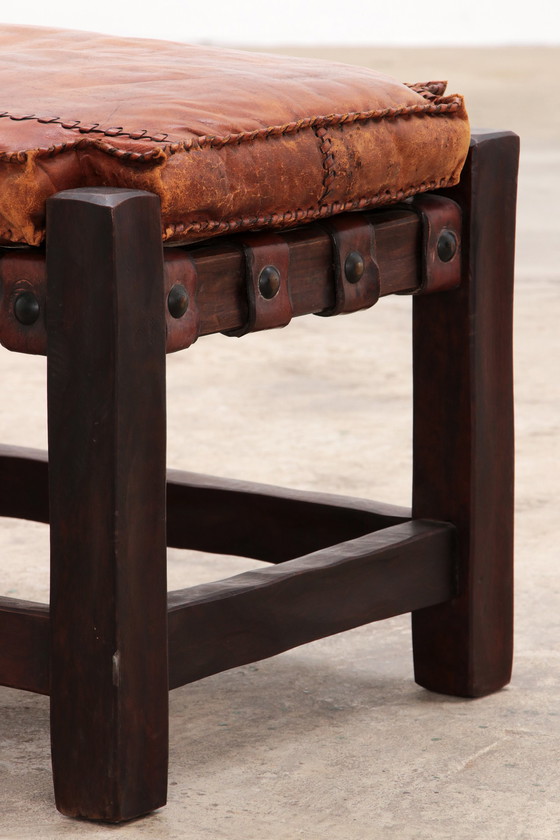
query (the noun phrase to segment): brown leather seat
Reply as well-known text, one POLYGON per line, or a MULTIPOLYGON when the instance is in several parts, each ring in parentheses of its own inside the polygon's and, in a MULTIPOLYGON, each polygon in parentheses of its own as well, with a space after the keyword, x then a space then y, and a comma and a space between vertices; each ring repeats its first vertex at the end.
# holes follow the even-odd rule
POLYGON ((162 200, 163 239, 169 242, 186 242, 232 231, 286 227, 344 211, 377 206, 426 190, 456 184, 467 152, 470 132, 461 96, 444 96, 445 82, 405 85, 368 69, 318 61, 145 40, 127 39, 34 27, 6 26, 0 32, 0 243, 40 244, 44 235, 45 198, 66 188, 106 185, 145 189, 158 194, 162 200))

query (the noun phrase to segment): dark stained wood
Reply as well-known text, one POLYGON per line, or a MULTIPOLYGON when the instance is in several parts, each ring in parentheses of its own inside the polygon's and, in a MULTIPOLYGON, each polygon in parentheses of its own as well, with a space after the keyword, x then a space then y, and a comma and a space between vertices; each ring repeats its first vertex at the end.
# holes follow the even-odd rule
MULTIPOLYGON (((243 323, 246 315, 242 253, 233 236, 229 244, 207 244, 189 250, 196 262, 200 280, 199 305, 202 312, 201 335, 209 334, 235 328, 243 323), (217 295, 218 288, 224 291, 217 295)), ((319 312, 334 304, 334 285, 332 273, 332 246, 328 232, 316 224, 285 233, 290 246, 290 292, 295 316, 319 312)), ((376 255, 380 270, 381 296, 417 289, 420 282, 419 252, 420 242, 420 227, 417 215, 411 210, 393 209, 365 215, 375 227, 376 255)))
MULTIPOLYGON (((199 279, 198 304, 201 316, 200 331, 202 335, 239 328, 245 323, 247 315, 243 259, 241 249, 235 244, 209 244, 188 250, 196 262, 199 279)), ((295 316, 319 312, 334 305, 335 290, 332 270, 332 246, 328 233, 316 224, 285 233, 290 246, 290 292, 295 316)), ((376 254, 380 272, 381 295, 415 290, 420 282, 419 254, 420 240, 420 227, 417 215, 412 210, 394 210, 367 214, 368 219, 375 225, 376 254)))
POLYGON ((46 605, 0 596, 0 639, 4 640, 0 648, 0 684, 41 694, 49 694, 49 609, 46 605))
MULTIPOLYGON (((287 562, 213 583, 173 592, 168 595, 170 649, 169 672, 171 688, 216 672, 275 654, 292 647, 366 623, 450 599, 455 593, 456 572, 454 528, 444 523, 409 521, 320 550, 287 562)), ((50 686, 49 609, 47 605, 0 597, 0 635, 11 642, 0 650, 0 683, 48 695, 50 686)), ((95 686, 90 686, 92 694, 88 704, 95 705, 95 686)), ((76 600, 88 604, 85 594, 76 600)))
MULTIPOLYGON (((106 188, 70 191, 48 201, 48 306, 44 305, 45 269, 41 252, 21 255, 0 251, 0 340, 13 350, 45 353, 45 321, 24 328, 10 310, 19 288, 37 288, 48 329, 49 467, 43 454, 21 449, 0 448, 0 515, 51 521, 51 607, 0 597, 0 683, 51 695, 52 753, 57 806, 65 814, 120 822, 165 804, 167 776, 167 690, 214 673, 275 654, 311 640, 412 610, 416 680, 430 690, 473 697, 499 689, 510 679, 512 627, 512 500, 513 452, 511 350, 511 295, 518 141, 511 133, 476 135, 460 187, 447 191, 464 212, 462 288, 414 300, 415 392, 413 522, 408 511, 363 501, 170 471, 167 480, 168 542, 173 546, 254 557, 274 565, 225 580, 168 594, 165 585, 165 341, 164 272, 156 197, 144 193, 106 188)), ((242 251, 234 239, 167 252, 167 281, 180 282, 182 256, 198 270, 196 321, 202 334, 239 329, 247 320, 246 287, 242 251)), ((417 290, 421 279, 419 222, 415 213, 397 207, 374 214, 382 295, 417 290)), ((325 310, 334 304, 331 245, 327 232, 317 225, 289 232, 292 300, 295 316, 325 310)), ((170 351, 181 345, 176 323, 170 351)))
POLYGON ((272 563, 279 563, 410 519, 410 510, 393 506, 335 495, 285 489, 271 486, 176 471, 168 471, 167 499, 168 509, 168 546, 249 557, 272 563))
POLYGON ((301 644, 373 621, 448 600, 455 594, 454 528, 443 523, 417 521, 404 523, 276 566, 270 566, 217 582, 169 593, 169 642, 170 688, 176 687, 226 669, 274 655, 301 644))
MULTIPOLYGON (((242 250, 233 237, 226 242, 212 242, 201 246, 164 249, 166 280, 166 288, 170 288, 172 283, 181 282, 180 259, 183 253, 185 261, 185 273, 193 271, 188 262, 192 256, 198 273, 197 303, 200 319, 200 335, 204 335, 242 328, 247 318, 246 285, 242 250)), ((332 271, 332 247, 328 233, 316 224, 285 233, 285 237, 290 246, 290 293, 295 316, 320 312, 334 304, 334 281, 332 271)), ((44 259, 40 250, 26 251, 0 248, 0 282, 11 291, 0 299, 0 342, 10 350, 27 353, 46 354, 45 307, 41 306, 41 316, 34 325, 24 326, 15 319, 12 312, 13 294, 21 287, 33 289, 40 300, 44 301, 46 277, 44 259)), ((366 214, 375 227, 376 253, 380 271, 381 296, 415 290, 420 282, 419 251, 420 231, 418 216, 408 209, 393 209, 366 214)), ((179 348, 179 324, 166 312, 169 330, 168 353, 179 348)))
POLYGON ((165 514, 165 347, 162 256, 158 199, 149 193, 105 188, 67 191, 49 200, 47 209, 49 478, 51 533, 51 720, 53 769, 57 806, 64 814, 114 821, 130 819, 166 803, 168 702, 167 666, 165 514))
MULTIPOLYGON (((176 547, 259 558, 268 562, 277 563, 408 520, 411 511, 394 506, 329 494, 313 493, 171 470, 168 474, 168 544, 176 547)), ((0 469, 2 496, 0 514, 47 521, 47 454, 41 451, 5 446, 0 448, 0 469)), ((30 639, 40 639, 34 660, 28 665, 30 644, 16 642, 11 634, 10 663, 20 662, 18 671, 4 681, 0 670, 0 683, 46 693, 45 683, 48 666, 43 657, 48 656, 48 606, 30 605, 39 612, 40 622, 24 628, 30 639)), ((24 626, 17 615, 16 623, 4 627, 24 626)), ((3 670, 11 674, 10 666, 3 670)))
MULTIPOLYGON (((276 563, 410 519, 412 514, 408 509, 366 500, 321 493, 280 488, 268 485, 172 470, 167 471, 167 544, 174 547, 250 557, 276 563)), ((20 447, 0 446, 0 515, 48 523, 48 465, 46 452, 20 447)))
POLYGON ((518 139, 513 133, 485 133, 473 136, 469 158, 459 186, 448 193, 463 207, 464 218, 462 287, 455 291, 414 300, 414 475, 413 516, 450 520, 458 530, 460 595, 453 602, 417 612, 412 616, 416 681, 433 691, 462 696, 480 696, 501 688, 510 680, 512 649, 513 437, 512 402, 512 292, 518 139))
POLYGON ((48 453, 44 451, 12 446, 0 445, 0 516, 10 517, 46 523, 49 521, 48 504, 48 453))

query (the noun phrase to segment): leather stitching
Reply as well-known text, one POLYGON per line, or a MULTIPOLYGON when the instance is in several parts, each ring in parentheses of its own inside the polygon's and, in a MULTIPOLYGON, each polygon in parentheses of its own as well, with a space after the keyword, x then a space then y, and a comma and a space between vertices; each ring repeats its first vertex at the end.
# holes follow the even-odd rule
POLYGON ((193 149, 200 149, 208 147, 221 148, 226 145, 236 145, 276 136, 295 134, 307 129, 315 130, 324 127, 339 126, 371 120, 393 119, 415 115, 420 116, 436 116, 458 111, 462 105, 462 99, 453 98, 446 102, 411 105, 395 108, 377 109, 364 112, 351 112, 344 114, 334 114, 309 117, 281 125, 271 126, 249 132, 242 132, 220 136, 205 135, 176 143, 171 144, 164 148, 172 154, 180 150, 189 151, 193 149))
POLYGON ((64 120, 59 117, 40 117, 33 114, 29 115, 14 115, 7 112, 0 112, 0 118, 8 118, 14 121, 26 121, 33 120, 43 124, 55 124, 65 129, 72 130, 77 130, 83 134, 95 133, 110 137, 114 137, 121 136, 136 140, 138 139, 156 142, 164 142, 170 134, 162 132, 149 136, 146 128, 131 132, 125 131, 123 127, 110 127, 102 130, 99 123, 90 123, 86 124, 79 120, 64 120))
MULTIPOLYGON (((455 175, 448 178, 426 182, 403 189, 381 191, 373 196, 364 197, 351 201, 326 204, 319 204, 316 208, 280 211, 264 216, 241 217, 223 221, 202 220, 189 223, 169 223, 164 226, 164 241, 180 236, 212 234, 217 235, 245 230, 252 228, 265 228, 279 226, 289 227, 299 223, 323 219, 339 213, 365 209, 398 201, 421 192, 446 187, 455 183, 455 175)), ((0 230, 0 238, 10 240, 14 243, 25 243, 24 239, 12 239, 12 231, 8 229, 4 231, 0 230)))
MULTIPOLYGON (((373 120, 408 118, 412 116, 442 116, 455 113, 462 108, 462 99, 455 97, 441 99, 437 97, 428 103, 342 114, 334 114, 309 117, 281 125, 270 126, 249 132, 245 131, 221 136, 206 135, 157 147, 144 153, 122 150, 102 141, 86 138, 35 150, 39 157, 50 157, 75 148, 92 145, 113 156, 139 163, 155 160, 183 151, 200 150, 208 148, 220 149, 229 145, 239 145, 278 136, 292 135, 310 129, 314 131, 332 126, 341 126, 373 120)), ((0 117, 15 120, 34 120, 44 123, 55 123, 63 128, 87 134, 98 133, 108 137, 125 137, 145 141, 162 142, 168 135, 158 134, 151 136, 143 135, 142 131, 126 132, 119 128, 99 129, 96 124, 78 127, 81 121, 63 121, 59 118, 42 118, 34 115, 18 116, 0 111, 0 117)), ((21 151, 0 153, 0 161, 15 163, 24 163, 30 150, 21 151)))
POLYGON ((430 82, 416 83, 404 83, 406 87, 419 94, 429 101, 433 101, 443 96, 443 95, 447 86, 447 81, 428 81, 430 82))
POLYGON ((201 235, 207 234, 217 235, 249 229, 277 226, 292 226, 296 224, 322 219, 339 213, 365 209, 402 200, 417 193, 446 187, 455 183, 455 177, 452 173, 451 177, 426 182, 403 189, 381 191, 374 195, 344 202, 321 203, 316 207, 305 210, 300 209, 276 212, 265 216, 249 216, 221 221, 204 220, 187 223, 180 222, 165 224, 165 240, 190 234, 201 235))
POLYGON ((322 156, 322 164, 324 172, 323 181, 323 190, 318 202, 321 203, 328 195, 331 187, 336 177, 336 172, 334 168, 334 154, 332 150, 332 142, 325 128, 319 128, 314 131, 319 141, 319 146, 322 156))

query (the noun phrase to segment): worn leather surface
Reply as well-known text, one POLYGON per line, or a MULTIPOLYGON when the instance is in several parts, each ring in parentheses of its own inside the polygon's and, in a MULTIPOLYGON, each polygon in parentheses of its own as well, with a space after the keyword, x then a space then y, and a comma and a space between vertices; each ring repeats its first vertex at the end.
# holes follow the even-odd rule
POLYGON ((140 39, 129 39, 36 27, 6 26, 0 29, 0 242, 39 244, 44 236, 45 198, 63 189, 104 184, 149 190, 161 195, 164 241, 190 241, 233 231, 285 227, 342 212, 387 203, 421 191, 456 183, 467 152, 469 131, 464 104, 460 96, 444 96, 444 83, 408 86, 368 69, 318 61, 140 39))

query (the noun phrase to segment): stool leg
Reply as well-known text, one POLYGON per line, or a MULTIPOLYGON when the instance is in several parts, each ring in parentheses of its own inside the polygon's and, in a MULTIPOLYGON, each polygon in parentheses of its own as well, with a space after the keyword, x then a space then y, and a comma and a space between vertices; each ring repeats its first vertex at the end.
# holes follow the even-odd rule
POLYGON ((512 649, 513 442, 511 322, 518 140, 512 133, 485 133, 474 136, 460 185, 447 193, 463 207, 464 219, 462 285, 458 290, 414 299, 414 390, 413 517, 448 520, 458 528, 458 597, 444 605, 417 611, 412 617, 415 676, 418 683, 436 692, 462 696, 481 696, 503 687, 510 680, 512 649))
POLYGON ((113 821, 131 819, 165 804, 167 784, 168 700, 165 501, 165 334, 162 251, 158 199, 149 193, 102 188, 66 191, 50 199, 47 207, 49 488, 51 535, 51 726, 53 773, 57 806, 63 814, 113 821))

